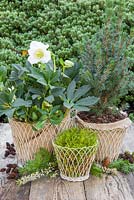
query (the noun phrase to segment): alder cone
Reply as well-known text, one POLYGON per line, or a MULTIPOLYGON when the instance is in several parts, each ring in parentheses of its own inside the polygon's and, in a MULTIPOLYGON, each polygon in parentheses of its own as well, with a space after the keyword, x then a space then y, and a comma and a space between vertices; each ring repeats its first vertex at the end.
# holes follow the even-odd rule
POLYGON ((110 159, 107 157, 103 160, 102 165, 102 166, 108 168, 108 167, 110 163, 110 159))
POLYGON ((5 172, 6 170, 6 168, 2 168, 1 167, 0 172, 5 172))
POLYGON ((11 172, 7 178, 8 179, 15 179, 17 174, 15 172, 11 172))
POLYGON ((10 168, 14 168, 14 170, 17 166, 17 164, 7 164, 7 167, 10 168))
POLYGON ((10 174, 11 168, 7 168, 6 171, 7 175, 9 172, 10 174))
POLYGON ((10 153, 9 150, 6 150, 4 155, 6 159, 6 156, 7 158, 10 153))

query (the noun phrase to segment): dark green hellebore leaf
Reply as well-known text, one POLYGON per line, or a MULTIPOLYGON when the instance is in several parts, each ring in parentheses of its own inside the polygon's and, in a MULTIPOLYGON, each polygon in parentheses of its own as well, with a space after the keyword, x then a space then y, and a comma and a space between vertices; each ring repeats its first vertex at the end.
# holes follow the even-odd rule
POLYGON ((15 108, 9 109, 3 109, 3 111, 0 107, 0 116, 5 115, 9 118, 12 118, 15 111, 15 108))
POLYGON ((67 89, 67 99, 72 100, 73 99, 76 86, 76 82, 73 80, 69 85, 67 89))
POLYGON ((85 85, 77 89, 74 95, 74 99, 72 100, 76 101, 77 100, 86 94, 90 89, 91 88, 87 85, 85 85))
POLYGON ((76 102, 78 103, 76 103, 79 107, 79 105, 82 106, 91 106, 97 103, 99 99, 99 98, 93 96, 89 97, 91 96, 84 98, 83 98, 76 102))
POLYGON ((74 105, 74 109, 78 111, 89 111, 91 109, 87 108, 89 107, 83 106, 74 105))
POLYGON ((60 87, 56 87, 52 89, 52 94, 56 97, 61 96, 65 90, 65 88, 60 87))
POLYGON ((45 98, 45 99, 47 102, 52 103, 54 101, 54 97, 55 96, 51 95, 45 98))
POLYGON ((71 103, 65 101, 63 104, 66 108, 71 109, 74 105, 75 104, 71 103))
POLYGON ((18 107, 22 106, 29 107, 31 106, 32 102, 33 101, 29 100, 26 101, 20 98, 17 98, 12 105, 14 107, 18 107))
POLYGON ((34 126, 34 128, 36 131, 42 129, 43 128, 46 121, 38 121, 34 126))

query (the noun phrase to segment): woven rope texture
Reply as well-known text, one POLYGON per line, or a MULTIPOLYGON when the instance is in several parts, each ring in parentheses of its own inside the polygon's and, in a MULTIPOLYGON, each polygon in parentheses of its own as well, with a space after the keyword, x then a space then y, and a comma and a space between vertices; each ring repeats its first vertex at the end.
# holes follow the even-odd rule
POLYGON ((10 123, 12 131, 12 133, 16 149, 18 158, 20 161, 24 162, 28 160, 30 160, 34 158, 34 154, 38 151, 40 147, 43 147, 47 149, 47 150, 51 152, 53 149, 52 143, 52 139, 54 138, 58 131, 58 130, 57 126, 54 126, 50 124, 46 124, 43 129, 42 129, 39 131, 33 131, 32 127, 30 124, 16 121, 15 120, 11 120, 10 123))
POLYGON ((131 121, 127 118, 118 122, 106 124, 101 124, 89 123, 85 122, 82 120, 77 116, 77 120, 80 127, 83 127, 98 131, 99 146, 97 151, 96 158, 95 158, 98 163, 101 163, 104 159, 108 157, 110 160, 111 161, 117 159, 123 142, 124 137, 126 133, 126 129, 131 125, 131 121))

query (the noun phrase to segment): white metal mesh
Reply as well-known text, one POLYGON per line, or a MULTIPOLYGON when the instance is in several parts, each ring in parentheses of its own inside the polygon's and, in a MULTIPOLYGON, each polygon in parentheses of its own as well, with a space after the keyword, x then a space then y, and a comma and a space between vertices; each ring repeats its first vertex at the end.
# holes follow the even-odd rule
POLYGON ((20 161, 24 162, 28 160, 30 160, 34 158, 34 154, 38 151, 40 147, 44 147, 45 148, 49 151, 51 152, 53 149, 52 143, 52 139, 54 138, 58 131, 58 127, 50 124, 46 124, 43 129, 42 129, 38 131, 33 131, 32 127, 30 124, 16 121, 15 120, 11 120, 10 123, 12 131, 12 133, 16 149, 18 158, 20 161))
POLYGON ((74 148, 62 147, 57 145, 53 143, 54 148, 56 155, 57 160, 58 162, 58 166, 60 170, 60 174, 62 178, 67 180, 70 181, 81 181, 86 180, 89 176, 90 169, 95 157, 95 154, 97 149, 97 145, 89 147, 78 148, 74 148))
MULTIPOLYGON (((66 180, 71 181, 82 181, 88 179, 91 166, 95 158, 95 154, 97 150, 97 143, 95 146, 79 148, 74 148, 62 147, 55 144, 53 140, 53 144, 57 159, 61 177, 66 180)), ((59 134, 63 131, 70 128, 78 126, 77 125, 77 124, 75 116, 73 117, 71 117, 71 113, 69 112, 67 116, 64 119, 58 128, 58 132, 59 134)))
POLYGON ((97 152, 95 160, 100 163, 107 157, 110 159, 110 162, 118 158, 118 157, 123 140, 124 136, 125 136, 126 130, 131 124, 131 120, 128 118, 125 119, 118 122, 106 124, 102 124, 90 123, 85 122, 77 116, 78 125, 79 127, 83 127, 98 131, 99 146, 97 152))

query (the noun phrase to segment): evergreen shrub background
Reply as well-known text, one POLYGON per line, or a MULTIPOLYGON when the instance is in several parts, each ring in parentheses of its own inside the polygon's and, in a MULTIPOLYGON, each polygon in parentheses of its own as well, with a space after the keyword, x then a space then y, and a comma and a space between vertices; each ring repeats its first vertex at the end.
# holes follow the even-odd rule
MULTIPOLYGON (((51 0, 33 0, 35 1, 27 0, 1 0, 0 7, 0 45, 1 49, 0 54, 0 65, 13 63, 24 60, 21 55, 23 50, 27 50, 31 41, 36 40, 41 41, 45 43, 49 43, 50 47, 55 54, 64 59, 77 58, 79 54, 82 47, 82 41, 85 37, 89 38, 97 31, 97 27, 100 27, 103 22, 103 15, 105 8, 105 0, 51 0)), ((134 20, 134 5, 133 0, 128 0, 126 3, 126 8, 124 16, 125 27, 128 31, 129 34, 134 34, 134 28, 133 30, 134 20)), ((120 0, 115 0, 115 7, 122 6, 120 0)))
MULTIPOLYGON (((97 28, 102 26, 103 20, 103 15, 105 8, 105 0, 31 0, 1 0, 0 3, 0 66, 5 65, 9 65, 13 63, 19 63, 25 60, 27 56, 22 55, 22 51, 28 49, 31 41, 34 40, 41 41, 45 43, 49 43, 51 49, 58 57, 62 57, 64 59, 70 59, 74 60, 78 58, 82 49, 82 40, 87 37, 88 38, 97 31, 97 28)), ((124 13, 124 26, 128 33, 133 37, 134 35, 134 4, 133 0, 127 0, 124 13)), ((123 0, 115 0, 115 9, 122 4, 123 0)), ((133 80, 129 86, 129 91, 133 90, 134 86, 133 80)), ((134 51, 134 44, 130 50, 133 59, 134 51)), ((132 73, 132 81, 134 77, 134 68, 133 65, 131 69, 132 73)))

